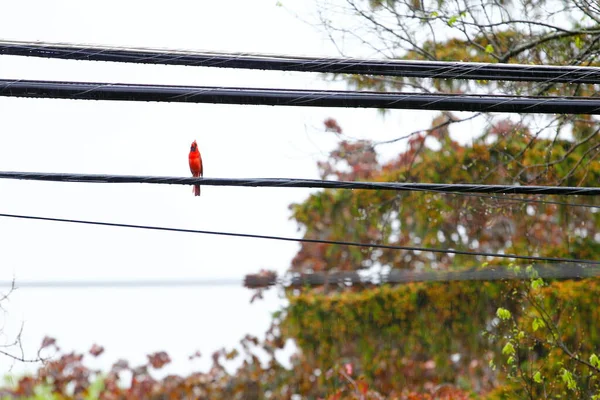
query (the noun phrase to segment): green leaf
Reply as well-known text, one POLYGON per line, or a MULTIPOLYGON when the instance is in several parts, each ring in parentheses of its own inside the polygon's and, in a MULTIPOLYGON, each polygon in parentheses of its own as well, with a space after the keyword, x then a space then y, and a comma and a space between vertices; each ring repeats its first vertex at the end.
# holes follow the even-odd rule
POLYGON ((534 374, 533 379, 536 383, 541 383, 542 381, 542 379, 540 371, 539 371, 534 374))
POLYGON ((511 312, 508 310, 504 308, 500 307, 501 308, 498 308, 496 313, 497 317, 503 320, 506 320, 511 318, 511 312))
POLYGON ((494 52, 494 47, 490 44, 488 44, 485 49, 485 52, 488 54, 490 54, 494 52))
POLYGON ((541 328, 545 327, 544 321, 538 318, 535 318, 533 321, 532 325, 533 331, 537 331, 540 327, 541 328))
POLYGON ((448 21, 448 23, 447 21, 448 26, 452 27, 456 22, 458 20, 458 16, 452 16, 448 21))
POLYGON ((600 361, 599 357, 595 354, 592 354, 589 359, 590 364, 597 368, 600 368, 600 361))
POLYGON ((510 356, 507 360, 507 364, 511 365, 513 364, 515 360, 513 356, 510 356))
POLYGON ((511 356, 515 354, 515 350, 513 344, 510 342, 509 342, 503 347, 502 352, 502 354, 507 355, 511 355, 511 356))
POLYGON ((564 368, 562 368, 561 373, 561 378, 563 382, 567 384, 567 388, 571 390, 575 390, 577 387, 577 385, 575 381, 571 372, 564 368))
POLYGON ((533 280, 531 284, 532 289, 536 290, 543 286, 544 285, 544 281, 540 278, 536 278, 538 279, 533 280))
POLYGON ((538 272, 534 269, 532 265, 528 265, 530 266, 527 266, 525 271, 526 271, 527 276, 533 279, 539 278, 538 272))

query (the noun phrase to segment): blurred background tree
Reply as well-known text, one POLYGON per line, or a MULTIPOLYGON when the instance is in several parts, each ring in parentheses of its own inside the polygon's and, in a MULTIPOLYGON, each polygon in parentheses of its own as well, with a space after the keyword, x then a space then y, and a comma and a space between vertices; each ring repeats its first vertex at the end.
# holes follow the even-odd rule
MULTIPOLYGON (((242 341, 243 353, 222 350, 213 355, 214 366, 209 372, 155 380, 147 373, 152 368, 160 368, 169 358, 153 355, 145 366, 133 368, 120 362, 107 374, 94 375, 82 365, 82 355, 67 355, 32 377, 22 379, 12 394, 31 397, 39 387, 76 397, 73 387, 92 398, 115 399, 195 396, 200 398, 291 399, 294 393, 308 399, 375 398, 429 399, 436 398, 589 398, 600 395, 598 349, 598 280, 543 282, 532 273, 530 282, 485 282, 419 283, 363 289, 318 288, 286 291, 289 305, 274 316, 273 325, 263 339, 247 337, 242 341), (291 338, 300 349, 293 357, 291 371, 278 361, 275 354, 291 338), (237 371, 228 374, 221 362, 242 356, 244 361, 237 371), (129 388, 122 388, 124 370, 133 375, 129 388), (266 363, 258 354, 268 354, 266 363)), ((598 122, 595 117, 578 115, 510 115, 470 114, 466 117, 443 111, 420 131, 385 142, 349 139, 334 118, 325 121, 325 129, 340 137, 338 146, 318 165, 322 179, 418 182, 597 186, 600 176, 598 122), (481 132, 468 132, 472 142, 463 145, 452 136, 462 132, 466 120, 483 121, 481 132), (402 144, 395 157, 381 161, 377 148, 402 144)), ((320 23, 344 55, 344 40, 358 40, 382 58, 401 59, 596 66, 600 47, 600 9, 596 2, 584 0, 432 0, 318 0, 320 23)), ((346 190, 322 190, 290 208, 305 238, 351 241, 553 257, 600 258, 599 208, 511 200, 506 196, 470 196, 437 193, 346 190)), ((351 271, 384 272, 394 267, 413 271, 485 268, 508 264, 505 260, 434 253, 331 246, 304 243, 293 260, 289 272, 351 271)), ((571 96, 597 96, 597 85, 493 81, 439 80, 433 68, 431 80, 336 74, 327 78, 346 81, 349 88, 364 90, 571 96)), ((591 203, 594 199, 529 196, 528 199, 591 203)))
MULTIPOLYGON (((349 363, 373 387, 393 397, 412 389, 430 393, 445 382, 486 397, 529 398, 589 397, 598 394, 598 367, 589 363, 599 345, 595 326, 597 281, 544 283, 532 277, 535 286, 507 282, 420 284, 342 292, 319 290, 290 291, 284 331, 298 342, 307 361, 322 370, 336 363, 349 363), (499 322, 497 308, 509 309, 510 323, 499 322)), ((322 179, 452 183, 596 186, 600 176, 598 122, 594 117, 578 115, 499 115, 473 114, 463 117, 445 111, 434 118, 430 127, 386 143, 347 139, 334 117, 325 122, 325 129, 341 137, 338 147, 319 166, 322 179), (470 144, 461 144, 452 137, 461 131, 461 122, 473 119, 484 120, 482 132, 470 132, 470 144), (379 162, 376 148, 408 139, 397 157, 379 162)), ((322 25, 343 53, 343 39, 358 40, 382 57, 404 59, 594 66, 600 50, 600 8, 592 1, 367 1, 320 2, 322 25)), ((323 191, 290 208, 306 238, 542 256, 597 259, 600 254, 599 214, 597 208, 514 201, 501 196, 490 197, 415 192, 398 194, 390 191, 323 191)), ((399 251, 304 243, 292 263, 291 272, 366 270, 375 273, 395 268, 414 270, 451 270, 507 264, 505 260, 415 251, 399 251)), ((346 81, 349 87, 361 90, 571 96, 597 96, 597 85, 489 81, 439 80, 432 67, 432 79, 351 76, 340 74, 329 77, 346 81)), ((589 203, 592 199, 544 197, 530 199, 589 203)))

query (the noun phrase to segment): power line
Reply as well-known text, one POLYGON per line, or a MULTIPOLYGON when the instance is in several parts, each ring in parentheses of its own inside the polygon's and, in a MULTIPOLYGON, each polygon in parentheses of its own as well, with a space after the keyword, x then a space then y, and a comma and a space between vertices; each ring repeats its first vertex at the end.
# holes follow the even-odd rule
POLYGON ((65 182, 108 183, 137 183, 160 184, 222 186, 250 187, 305 188, 381 190, 406 191, 426 191, 457 194, 466 193, 508 194, 551 195, 571 195, 596 196, 600 194, 600 187, 535 186, 507 185, 456 184, 386 182, 342 181, 307 179, 271 178, 228 178, 148 176, 125 175, 90 174, 26 172, 0 171, 0 179, 8 179, 65 182))
MULTIPOLYGON (((264 288, 277 285, 287 288, 299 288, 307 286, 376 286, 388 284, 400 284, 418 282, 486 281, 503 280, 527 280, 532 278, 532 274, 523 267, 515 268, 508 268, 504 266, 491 266, 484 269, 474 269, 458 271, 429 271, 417 272, 412 270, 394 269, 386 273, 371 273, 367 274, 355 271, 316 273, 289 273, 282 277, 278 277, 274 272, 251 274, 246 275, 244 279, 226 278, 181 279, 153 280, 144 279, 126 280, 24 280, 0 281, 0 287, 5 287, 17 289, 80 289, 85 288, 144 289, 190 287, 241 286, 251 289, 264 288)), ((539 265, 531 266, 536 275, 545 279, 582 279, 600 276, 600 267, 585 265, 561 264, 539 265)))
POLYGON ((557 201, 549 200, 542 200, 522 198, 516 198, 503 196, 489 195, 485 195, 469 193, 447 192, 450 194, 454 194, 463 196, 476 197, 487 199, 494 199, 502 201, 512 202, 531 203, 547 205, 549 204, 556 205, 561 205, 573 207, 596 208, 600 208, 600 205, 596 205, 583 203, 574 203, 557 201))
POLYGON ((288 288, 300 288, 308 286, 314 287, 321 286, 339 287, 356 286, 378 286, 388 284, 401 284, 417 282, 485 281, 504 280, 528 280, 535 276, 546 279, 580 279, 591 278, 600 276, 600 267, 572 264, 554 264, 550 265, 531 265, 531 272, 524 268, 510 268, 503 266, 492 266, 481 269, 474 269, 458 271, 429 271, 417 272, 413 270, 399 269, 393 269, 389 272, 378 274, 366 274, 356 271, 331 272, 319 273, 291 273, 279 279, 274 272, 267 274, 262 273, 245 275, 244 286, 250 289, 258 289, 278 285, 288 288))
POLYGON ((13 97, 65 99, 126 101, 143 101, 222 104, 326 107, 433 110, 488 112, 572 114, 600 114, 600 98, 491 95, 438 94, 346 91, 290 89, 161 85, 51 81, 17 80, 0 79, 0 96, 13 97))
POLYGON ((51 281, 31 280, 0 281, 0 287, 14 287, 15 289, 24 288, 33 288, 52 289, 59 288, 63 289, 76 288, 159 288, 182 287, 242 286, 243 280, 239 279, 218 278, 216 279, 207 279, 155 280, 103 280, 85 281, 81 280, 59 281, 51 281))
POLYGON ((447 79, 467 79, 564 83, 576 82, 596 84, 600 83, 600 69, 593 67, 525 65, 519 64, 502 64, 405 60, 373 60, 350 58, 322 58, 244 53, 201 52, 197 51, 143 48, 116 47, 93 45, 15 41, 0 41, 0 54, 18 56, 129 63, 195 66, 248 69, 355 74, 447 79))
POLYGON ((215 231, 186 229, 141 225, 114 223, 69 219, 43 217, 0 213, 0 217, 15 218, 33 220, 71 223, 91 225, 142 229, 186 233, 204 234, 234 237, 275 240, 282 241, 338 245, 355 247, 397 250, 415 251, 472 256, 492 257, 529 260, 533 261, 556 262, 578 263, 585 264, 600 264, 600 261, 583 259, 531 256, 485 252, 466 251, 451 249, 445 249, 421 247, 388 245, 375 243, 367 243, 299 238, 265 235, 239 233, 215 231))

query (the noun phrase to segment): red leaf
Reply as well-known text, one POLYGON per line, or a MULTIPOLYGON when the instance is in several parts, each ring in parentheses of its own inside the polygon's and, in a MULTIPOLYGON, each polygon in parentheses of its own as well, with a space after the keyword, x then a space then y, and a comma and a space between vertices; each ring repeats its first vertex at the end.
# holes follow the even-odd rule
POLYGON ((196 358, 200 358, 201 356, 201 355, 200 351, 196 351, 196 352, 189 356, 189 360, 192 360, 196 358))
POLYGON ((332 400, 338 400, 342 398, 342 395, 343 393, 341 389, 339 389, 336 393, 328 397, 330 398, 327 399, 332 400))
POLYGON ((171 362, 171 360, 169 356, 166 352, 162 351, 161 351, 147 356, 150 364, 151 364, 153 368, 158 369, 162 368, 165 365, 171 362))
POLYGON ((41 348, 42 349, 46 348, 50 346, 54 346, 56 343, 56 339, 47 336, 43 339, 42 343, 41 348))
POLYGON ((90 354, 96 357, 98 356, 104 352, 104 348, 103 347, 96 344, 95 345, 94 343, 89 351, 90 354))
POLYGON ((364 395, 366 395, 368 391, 368 384, 364 379, 360 379, 358 380, 357 381, 357 386, 359 391, 364 395))
POLYGON ((338 124, 336 120, 332 118, 329 118, 324 121, 324 125, 325 125, 327 131, 331 131, 339 134, 343 133, 341 128, 338 124))

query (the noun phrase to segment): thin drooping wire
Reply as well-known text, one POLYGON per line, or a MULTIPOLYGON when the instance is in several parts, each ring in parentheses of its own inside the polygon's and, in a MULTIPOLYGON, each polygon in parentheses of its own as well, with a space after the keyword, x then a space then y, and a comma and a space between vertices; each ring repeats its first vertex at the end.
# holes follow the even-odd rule
POLYGON ((228 53, 165 49, 137 48, 78 44, 17 41, 0 41, 0 54, 19 56, 128 63, 197 66, 246 69, 355 74, 426 78, 548 82, 559 83, 570 83, 575 82, 596 84, 600 83, 600 69, 592 67, 522 65, 521 64, 452 62, 405 60, 373 60, 349 58, 322 58, 295 56, 242 53, 228 53))
POLYGON ((34 180, 39 181, 69 182, 106 183, 138 183, 161 184, 221 186, 252 187, 305 188, 380 190, 407 191, 427 191, 458 194, 465 193, 552 195, 571 195, 594 196, 600 195, 600 187, 535 186, 507 185, 455 184, 387 182, 343 181, 308 179, 271 178, 235 178, 181 177, 93 174, 55 173, 25 172, 0 171, 0 179, 34 180))
MULTIPOLYGON (((507 197, 505 196, 487 195, 471 193, 449 192, 445 193, 463 196, 474 197, 486 199, 493 199, 503 201, 512 202, 529 203, 542 204, 547 205, 547 204, 568 206, 571 207, 598 208, 600 208, 600 205, 596 205, 584 203, 577 203, 565 202, 549 200, 544 200, 521 198, 507 197)), ((439 193, 441 192, 431 191, 434 192, 439 193)))
POLYGON ((305 274, 291 273, 279 278, 275 273, 259 274, 248 274, 242 279, 227 278, 201 279, 194 278, 150 280, 146 279, 124 280, 25 280, 0 281, 0 287, 43 289, 76 289, 85 288, 144 289, 190 287, 241 286, 251 289, 259 289, 277 285, 289 288, 298 288, 308 286, 322 286, 326 285, 335 286, 401 284, 415 282, 489 281, 502 280, 526 280, 536 277, 547 279, 578 279, 591 278, 600 276, 600 267, 587 265, 567 264, 535 264, 530 271, 526 268, 508 268, 504 266, 489 266, 485 268, 456 271, 430 271, 416 272, 412 270, 394 269, 385 273, 372 273, 366 274, 353 271, 343 272, 311 273, 305 274))
POLYGON ((211 279, 197 279, 189 278, 176 280, 172 279, 164 280, 150 280, 146 279, 134 280, 95 280, 91 281, 83 280, 71 280, 67 281, 59 280, 30 280, 0 281, 0 287, 31 288, 53 289, 60 288, 64 289, 71 288, 148 288, 191 287, 237 286, 242 286, 244 279, 231 279, 227 278, 211 279))
POLYGON ((527 204, 531 203, 545 205, 559 205, 571 207, 579 207, 595 209, 600 207, 600 205, 597 205, 585 203, 577 203, 548 200, 544 200, 524 198, 503 196, 485 194, 457 192, 448 191, 450 192, 431 190, 412 189, 412 191, 427 193, 445 194, 486 199, 492 199, 500 201, 524 203, 527 204))
POLYGON ((530 265, 531 269, 522 267, 516 268, 508 268, 504 266, 490 266, 480 269, 474 269, 458 271, 429 271, 417 272, 405 269, 393 269, 387 273, 373 274, 375 273, 363 274, 355 271, 316 273, 292 273, 279 279, 275 274, 251 274, 246 276, 244 280, 244 286, 251 289, 258 289, 276 285, 281 285, 287 288, 299 288, 307 286, 348 286, 352 285, 375 286, 387 284, 401 284, 415 282, 485 281, 504 280, 526 280, 539 277, 545 279, 577 279, 592 278, 600 276, 600 267, 586 265, 560 264, 542 265, 530 265))
POLYGON ((125 101, 145 101, 224 104, 322 107, 400 109, 488 112, 564 114, 600 114, 600 98, 491 95, 446 94, 438 93, 428 94, 400 92, 372 92, 321 90, 256 88, 135 84, 18 80, 0 79, 0 96, 11 97, 94 100, 125 101))
POLYGON ((45 221, 70 223, 90 225, 141 229, 185 233, 189 233, 260 239, 295 242, 314 243, 355 247, 427 252, 496 258, 520 259, 534 261, 576 263, 600 265, 600 261, 584 259, 533 256, 485 252, 467 251, 458 250, 410 246, 403 246, 389 245, 374 243, 365 243, 346 241, 324 240, 253 234, 202 230, 187 229, 117 223, 45 217, 1 213, 0 217, 45 221))

